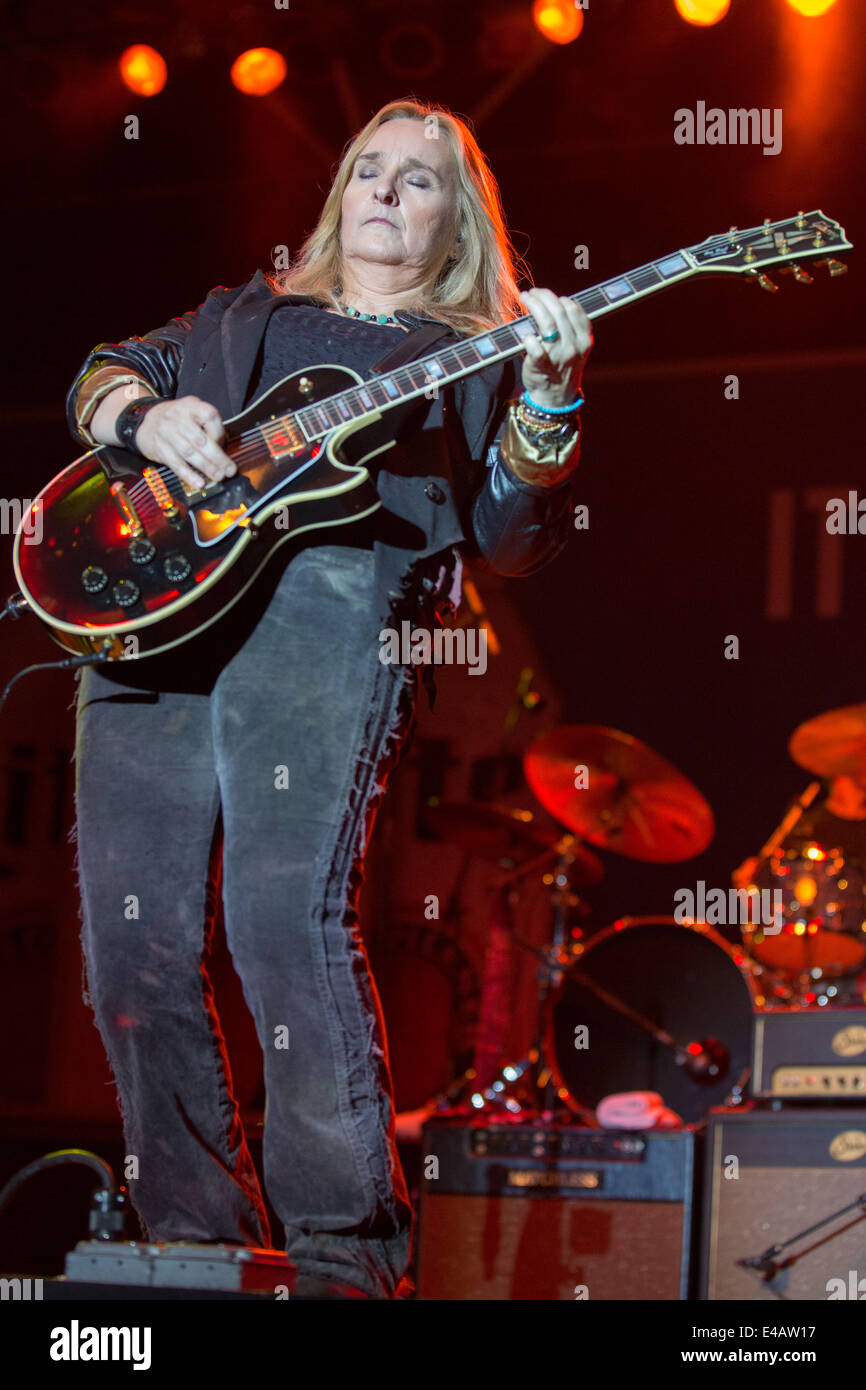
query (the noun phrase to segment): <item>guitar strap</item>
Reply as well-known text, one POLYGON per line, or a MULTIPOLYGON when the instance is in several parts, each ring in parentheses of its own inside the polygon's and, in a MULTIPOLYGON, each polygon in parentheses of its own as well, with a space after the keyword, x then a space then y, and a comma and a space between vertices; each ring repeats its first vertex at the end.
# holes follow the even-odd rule
POLYGON ((438 340, 454 333, 447 325, 431 322, 409 333, 378 361, 373 366, 370 370, 371 375, 389 371, 421 356, 438 340))

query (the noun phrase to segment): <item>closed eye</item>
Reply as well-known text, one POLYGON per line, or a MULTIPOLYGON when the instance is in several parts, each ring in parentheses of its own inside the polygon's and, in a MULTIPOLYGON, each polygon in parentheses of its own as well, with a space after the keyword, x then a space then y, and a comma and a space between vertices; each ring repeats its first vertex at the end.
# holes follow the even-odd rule
MULTIPOLYGON (((406 180, 413 186, 423 188, 430 188, 430 183, 422 176, 406 180)), ((372 169, 368 169, 364 171, 359 171, 358 178, 365 180, 371 177, 376 177, 377 171, 372 169)))

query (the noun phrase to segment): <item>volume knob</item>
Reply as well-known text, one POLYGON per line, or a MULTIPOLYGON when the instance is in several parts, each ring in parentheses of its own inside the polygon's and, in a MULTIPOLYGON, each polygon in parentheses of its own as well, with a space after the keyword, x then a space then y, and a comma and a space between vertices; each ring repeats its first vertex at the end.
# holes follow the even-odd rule
POLYGON ((89 565, 82 571, 81 580, 82 585, 87 593, 100 593, 107 585, 109 577, 106 571, 99 566, 89 565))
POLYGON ((134 564, 143 565, 151 561, 156 553, 156 547, 149 539, 137 538, 131 541, 128 547, 128 554, 130 559, 134 564))
POLYGON ((122 578, 113 586, 113 595, 118 607, 127 608, 136 604, 140 598, 140 588, 133 582, 122 578))
POLYGON ((163 570, 167 579, 174 583, 182 582, 190 575, 192 567, 187 557, 179 553, 167 556, 163 563, 163 570))

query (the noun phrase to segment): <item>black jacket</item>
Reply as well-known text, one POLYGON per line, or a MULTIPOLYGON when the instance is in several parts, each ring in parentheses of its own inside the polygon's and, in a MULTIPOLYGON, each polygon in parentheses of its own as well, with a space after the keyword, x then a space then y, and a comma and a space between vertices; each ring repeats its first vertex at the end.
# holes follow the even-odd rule
MULTIPOLYGON (((428 613, 432 585, 421 577, 439 569, 435 600, 453 580, 455 550, 504 575, 526 575, 543 566, 563 548, 570 531, 573 505, 571 480, 548 489, 522 483, 507 468, 497 446, 507 401, 517 390, 519 378, 514 358, 455 381, 431 402, 419 402, 403 445, 390 451, 377 475, 377 488, 384 507, 409 525, 412 545, 375 543, 378 619, 412 611, 420 623, 428 613), (417 427, 419 412, 424 412, 420 433, 417 427), (436 566, 436 558, 452 564, 436 566)), ((195 395, 215 405, 225 420, 245 409, 269 314, 280 304, 316 302, 306 295, 276 295, 259 269, 243 287, 215 287, 199 307, 140 337, 97 345, 87 357, 67 394, 67 419, 74 438, 81 441, 75 422, 75 404, 82 379, 98 366, 119 362, 140 374, 161 397, 195 395)), ((399 310, 397 317, 412 330, 436 321, 399 310)), ((458 338, 444 325, 437 349, 458 338)), ((414 356, 435 350, 427 346, 414 356)))

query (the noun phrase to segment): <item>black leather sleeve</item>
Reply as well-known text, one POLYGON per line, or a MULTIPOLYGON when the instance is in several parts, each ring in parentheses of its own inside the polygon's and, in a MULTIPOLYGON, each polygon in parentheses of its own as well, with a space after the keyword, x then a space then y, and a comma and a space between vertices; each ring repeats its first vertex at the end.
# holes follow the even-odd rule
POLYGON ((494 456, 486 481, 476 498, 473 510, 473 528, 481 558, 495 571, 504 575, 518 576, 532 573, 546 565, 562 551, 572 530, 575 473, 554 487, 544 488, 523 482, 508 469, 497 443, 491 450, 494 456))
POLYGON ((468 552, 469 557, 498 573, 508 576, 520 576, 532 573, 549 563, 566 545, 572 526, 575 473, 556 486, 544 488, 523 482, 508 469, 499 446, 508 401, 520 392, 519 361, 512 358, 501 364, 499 380, 488 393, 488 412, 481 428, 477 429, 478 419, 470 404, 463 418, 476 426, 476 434, 466 433, 469 454, 475 469, 484 468, 483 480, 471 499, 470 516, 473 545, 468 552))
POLYGON ((176 394, 179 372, 186 344, 200 314, 213 306, 221 309, 241 291, 218 285, 198 307, 170 320, 167 324, 140 337, 134 336, 117 343, 99 343, 86 357, 67 394, 66 401, 66 416, 69 429, 76 442, 88 442, 77 428, 75 410, 80 386, 93 372, 107 365, 120 365, 140 375, 158 395, 169 398, 176 394))

